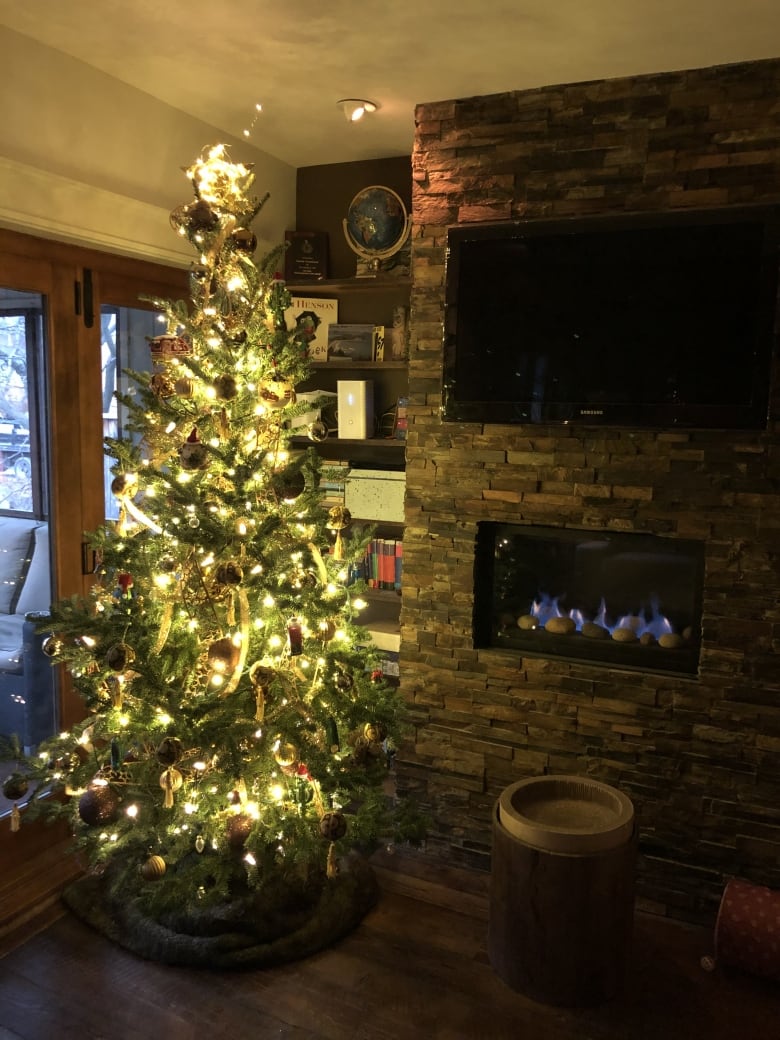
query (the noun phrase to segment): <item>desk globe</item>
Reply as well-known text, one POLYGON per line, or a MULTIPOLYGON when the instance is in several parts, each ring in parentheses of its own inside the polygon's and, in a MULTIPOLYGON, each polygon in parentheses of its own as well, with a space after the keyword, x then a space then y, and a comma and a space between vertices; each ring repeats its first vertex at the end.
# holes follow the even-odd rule
POLYGON ((411 228, 411 219, 401 198, 394 190, 383 186, 373 185, 363 189, 353 198, 343 223, 344 232, 348 245, 358 255, 357 276, 372 276, 394 265, 388 263, 404 246, 411 228))

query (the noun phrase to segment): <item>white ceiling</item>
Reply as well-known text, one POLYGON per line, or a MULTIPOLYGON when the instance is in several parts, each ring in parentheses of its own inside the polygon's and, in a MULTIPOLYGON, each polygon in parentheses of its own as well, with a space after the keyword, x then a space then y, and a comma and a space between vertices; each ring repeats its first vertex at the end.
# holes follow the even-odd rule
POLYGON ((698 67, 780 56, 780 3, 776 0, 467 0, 327 0, 0 0, 0 24, 85 62, 237 138, 254 117, 256 101, 264 105, 250 136, 254 146, 295 167, 408 154, 413 144, 415 104, 553 84, 698 67), (336 106, 337 99, 358 96, 378 102, 379 110, 371 119, 350 126, 336 106))

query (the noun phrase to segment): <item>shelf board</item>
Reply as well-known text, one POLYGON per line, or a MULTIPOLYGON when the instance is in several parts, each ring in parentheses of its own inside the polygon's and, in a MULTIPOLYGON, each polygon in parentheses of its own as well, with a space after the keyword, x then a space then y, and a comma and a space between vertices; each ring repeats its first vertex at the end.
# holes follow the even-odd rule
POLYGON ((412 283, 410 277, 400 277, 394 278, 370 277, 343 279, 323 279, 301 283, 289 283, 285 286, 289 292, 299 294, 305 293, 312 294, 328 292, 343 292, 348 293, 402 290, 410 288, 412 283))
POLYGON ((339 359, 334 358, 328 361, 322 362, 312 362, 311 368, 320 370, 332 369, 364 369, 405 370, 408 366, 408 362, 404 360, 374 361, 365 360, 339 359))
POLYGON ((290 439, 292 444, 311 446, 326 450, 332 448, 336 449, 365 448, 373 451, 378 450, 393 451, 402 453, 406 446, 406 441, 392 438, 373 438, 355 439, 331 437, 323 441, 312 442, 307 436, 294 435, 290 439))

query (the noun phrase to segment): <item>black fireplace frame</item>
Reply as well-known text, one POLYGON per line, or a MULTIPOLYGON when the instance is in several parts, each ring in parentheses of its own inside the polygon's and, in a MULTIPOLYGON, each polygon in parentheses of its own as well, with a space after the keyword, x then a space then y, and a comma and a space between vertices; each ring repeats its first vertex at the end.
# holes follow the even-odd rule
POLYGON ((520 652, 527 656, 558 659, 643 672, 696 676, 699 668, 704 569, 704 542, 643 533, 531 525, 502 521, 480 521, 475 541, 473 635, 475 649, 503 649, 520 652), (588 542, 605 543, 607 553, 631 550, 638 553, 660 554, 666 557, 678 555, 686 564, 691 573, 689 636, 680 648, 668 648, 657 645, 644 646, 636 642, 626 644, 609 638, 592 639, 579 635, 558 635, 540 628, 525 631, 505 619, 513 612, 495 598, 497 544, 505 536, 551 541, 578 546, 588 542))

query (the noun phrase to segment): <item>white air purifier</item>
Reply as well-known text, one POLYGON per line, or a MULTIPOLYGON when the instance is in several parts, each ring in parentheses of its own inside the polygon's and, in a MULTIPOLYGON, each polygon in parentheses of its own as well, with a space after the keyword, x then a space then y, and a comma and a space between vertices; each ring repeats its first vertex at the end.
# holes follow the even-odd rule
POLYGON ((337 380, 338 437, 345 439, 366 439, 372 436, 374 431, 373 380, 337 380))

